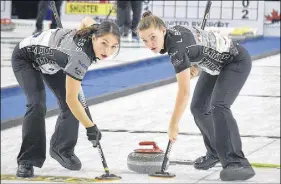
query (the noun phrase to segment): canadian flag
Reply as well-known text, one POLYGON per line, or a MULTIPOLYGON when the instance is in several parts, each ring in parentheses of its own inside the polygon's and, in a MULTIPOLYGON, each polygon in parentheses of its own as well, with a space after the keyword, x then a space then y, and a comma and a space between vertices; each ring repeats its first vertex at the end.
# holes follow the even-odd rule
POLYGON ((271 15, 265 15, 266 20, 272 22, 270 23, 280 22, 280 14, 278 14, 278 10, 277 12, 274 8, 273 11, 272 10, 271 15))

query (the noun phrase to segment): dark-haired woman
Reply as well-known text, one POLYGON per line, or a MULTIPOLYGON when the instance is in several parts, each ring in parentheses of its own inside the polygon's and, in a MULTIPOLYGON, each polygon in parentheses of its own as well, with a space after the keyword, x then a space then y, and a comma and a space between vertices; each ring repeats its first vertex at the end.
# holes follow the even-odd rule
POLYGON ((27 99, 27 109, 23 119, 21 148, 17 158, 18 167, 16 175, 19 177, 30 177, 34 176, 34 171, 33 167, 42 167, 46 157, 46 134, 45 130, 46 98, 45 89, 43 81, 47 84, 57 98, 60 109, 60 113, 57 120, 55 129, 50 142, 50 155, 64 167, 71 170, 80 170, 81 166, 81 162, 74 152, 74 148, 77 142, 78 134, 79 120, 87 130, 88 139, 96 146, 96 141, 101 140, 101 134, 94 122, 90 120, 78 99, 78 94, 81 88, 81 82, 90 65, 98 59, 102 60, 118 52, 120 41, 120 33, 117 25, 109 21, 105 21, 100 24, 95 24, 93 19, 87 17, 81 21, 80 30, 60 29, 53 29, 41 32, 26 38, 16 45, 12 55, 12 67, 16 78, 27 99))
POLYGON ((185 109, 189 99, 190 87, 190 80, 197 72, 196 66, 202 70, 195 89, 191 105, 191 111, 194 117, 196 123, 202 134, 207 151, 206 156, 201 157, 196 160, 194 166, 197 169, 208 169, 214 166, 217 162, 221 162, 223 169, 220 174, 220 178, 225 181, 242 180, 246 180, 254 176, 255 173, 249 162, 245 157, 242 148, 241 140, 236 121, 231 112, 230 108, 235 100, 248 77, 252 64, 251 58, 245 48, 238 44, 233 42, 228 38, 210 31, 205 31, 199 28, 186 28, 181 26, 177 26, 167 29, 163 21, 149 12, 145 12, 138 26, 138 33, 145 45, 155 53, 168 54, 175 69, 178 86, 178 90, 174 110, 170 121, 168 134, 171 141, 174 142, 178 134, 178 123, 185 109))

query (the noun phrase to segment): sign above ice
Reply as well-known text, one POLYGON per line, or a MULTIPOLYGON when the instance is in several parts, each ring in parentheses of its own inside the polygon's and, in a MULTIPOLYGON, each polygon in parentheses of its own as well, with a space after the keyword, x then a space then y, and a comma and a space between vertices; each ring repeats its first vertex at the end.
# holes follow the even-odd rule
MULTIPOLYGON (((265 1, 239 0, 232 0, 230 1, 212 1, 212 4, 209 17, 207 21, 206 27, 212 27, 235 28, 243 27, 245 26, 257 29, 257 34, 263 34, 264 20, 264 7, 265 1)), ((199 27, 203 18, 207 1, 201 1, 197 0, 191 1, 178 1, 174 0, 168 1, 144 0, 143 3, 142 12, 149 10, 155 15, 164 20, 167 25, 175 25, 194 26, 199 27)), ((110 9, 113 5, 110 3, 96 3, 100 1, 92 1, 63 1, 66 11, 62 11, 62 20, 81 21, 85 14, 92 15, 97 20, 103 20, 108 14, 110 9)), ((109 19, 117 19, 115 9, 110 16, 109 19)))
MULTIPOLYGON (((190 21, 184 20, 181 21, 177 20, 166 20, 164 19, 166 25, 170 26, 179 25, 186 26, 199 27, 201 26, 201 22, 203 21, 200 20, 196 21, 188 20, 190 21)), ((229 27, 230 22, 228 21, 209 21, 209 19, 206 23, 206 27, 229 27)))
MULTIPOLYGON (((90 3, 68 2, 66 2, 65 13, 68 14, 77 14, 82 15, 80 14, 92 15, 96 15, 105 16, 109 14, 110 10, 113 6, 113 4, 106 4, 90 3)), ((116 15, 116 12, 114 8, 111 14, 112 15, 116 15)))
MULTIPOLYGON (((263 23, 264 5, 264 1, 238 0, 234 0, 230 1, 212 1, 209 17, 207 21, 206 27, 229 27, 231 28, 247 26, 253 28, 257 28, 258 34, 263 34, 263 23)), ((175 25, 196 26, 200 26, 201 22, 203 18, 206 5, 207 1, 192 1, 144 1, 143 11, 149 10, 155 15, 161 18, 165 21, 167 25, 175 25)))

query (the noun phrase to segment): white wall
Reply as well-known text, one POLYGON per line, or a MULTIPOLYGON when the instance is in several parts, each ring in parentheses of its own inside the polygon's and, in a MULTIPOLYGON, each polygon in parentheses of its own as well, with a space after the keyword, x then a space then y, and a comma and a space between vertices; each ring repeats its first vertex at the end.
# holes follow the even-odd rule
POLYGON ((271 1, 269 2, 265 2, 264 20, 264 35, 269 36, 280 36, 280 1, 271 1), (278 16, 279 16, 279 21, 273 22, 275 21, 269 20, 267 19, 267 15, 270 20, 272 18, 274 14, 278 16))
MULTIPOLYGON (((230 28, 248 26, 253 28, 257 28, 257 34, 263 34, 263 27, 264 1, 238 0, 240 1, 212 1, 211 11, 210 14, 210 18, 207 22, 206 27, 218 27, 218 25, 221 27, 226 27, 230 28)), ((147 3, 143 2, 143 11, 147 9, 164 20, 167 24, 172 25, 179 25, 177 24, 188 26, 200 26, 203 16, 205 8, 207 1, 150 1, 147 3)), ((80 20, 86 15, 72 14, 66 13, 66 4, 71 1, 65 1, 62 8, 62 20, 80 20)), ((105 17, 93 13, 90 15, 97 19, 105 17)), ((109 17, 112 19, 116 19, 115 14, 109 17)), ((91 1, 87 2, 91 4, 91 1)))
POLYGON ((9 18, 7 19, 11 18, 11 1, 3 1, 1 0, 1 19, 5 18, 9 18))

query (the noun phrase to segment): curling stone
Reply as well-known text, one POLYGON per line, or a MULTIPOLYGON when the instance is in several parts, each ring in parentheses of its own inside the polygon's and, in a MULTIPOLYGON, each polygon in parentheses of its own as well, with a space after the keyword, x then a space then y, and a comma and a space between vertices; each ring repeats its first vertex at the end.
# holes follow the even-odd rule
MULTIPOLYGON (((162 163, 164 159, 164 154, 163 152, 154 141, 144 141, 139 143, 140 146, 147 146, 151 145, 154 147, 151 149, 147 149, 149 148, 143 149, 137 149, 133 151, 135 152, 130 153, 127 158, 127 165, 129 169, 135 172, 139 173, 148 174, 156 172, 161 170, 162 163)), ((166 169, 168 169, 169 163, 169 159, 167 163, 166 169)))

